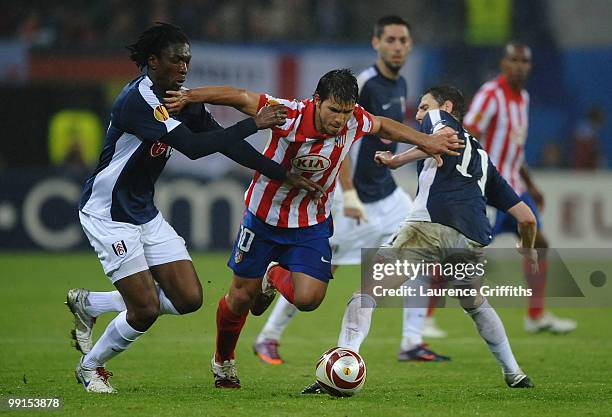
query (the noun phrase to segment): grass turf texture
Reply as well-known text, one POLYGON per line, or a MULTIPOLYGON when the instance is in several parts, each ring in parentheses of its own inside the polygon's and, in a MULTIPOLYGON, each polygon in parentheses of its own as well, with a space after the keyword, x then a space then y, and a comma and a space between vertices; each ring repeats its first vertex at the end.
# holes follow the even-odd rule
MULTIPOLYGON (((358 284, 358 267, 346 267, 339 270, 321 307, 315 312, 298 314, 287 330, 280 349, 287 364, 275 367, 260 363, 252 353, 251 346, 266 317, 248 319, 237 348, 238 368, 243 387, 240 391, 214 389, 209 366, 215 343, 215 314, 218 300, 228 287, 230 272, 225 266, 226 254, 195 255, 194 262, 204 288, 204 307, 196 313, 184 317, 162 316, 151 330, 127 351, 110 362, 107 368, 116 374, 110 381, 120 393, 116 395, 88 395, 76 382, 73 371, 80 354, 70 346, 69 332, 73 319, 63 303, 67 289, 74 287, 84 287, 94 290, 112 290, 93 253, 71 254, 0 254, 1 275, 0 356, 0 396, 64 398, 63 410, 50 415, 91 416, 299 416, 408 415, 431 416, 443 415, 542 416, 612 416, 610 308, 557 310, 580 321, 578 330, 571 335, 557 336, 544 334, 529 336, 522 331, 523 309, 505 309, 498 311, 506 326, 515 354, 536 385, 533 390, 511 390, 505 386, 497 364, 476 332, 470 319, 456 308, 441 309, 436 313, 440 326, 449 331, 448 339, 432 341, 431 347, 454 358, 450 363, 398 363, 396 359, 401 331, 401 309, 381 309, 375 313, 370 334, 361 351, 367 365, 368 375, 363 392, 352 398, 337 399, 326 395, 306 396, 298 394, 303 387, 313 381, 315 361, 322 352, 336 344, 341 318, 348 298, 358 284)), ((99 319, 94 331, 97 339, 113 315, 107 314, 99 319)), ((35 415, 39 413, 19 411, 15 415, 35 415)))

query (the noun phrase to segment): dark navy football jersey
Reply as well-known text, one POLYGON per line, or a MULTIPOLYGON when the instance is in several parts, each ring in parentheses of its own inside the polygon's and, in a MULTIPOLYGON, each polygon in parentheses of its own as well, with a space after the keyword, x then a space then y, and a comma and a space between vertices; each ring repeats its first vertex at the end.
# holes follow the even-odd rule
POLYGON ((154 91, 152 82, 147 75, 142 75, 126 85, 114 103, 111 112, 111 118, 98 165, 93 174, 85 183, 79 207, 82 211, 95 217, 134 224, 145 224, 157 215, 158 211, 154 204, 154 185, 172 153, 171 147, 158 140, 182 123, 194 132, 201 132, 222 129, 202 104, 191 104, 184 108, 178 116, 170 116, 164 106, 162 99, 164 92, 154 91))
POLYGON ((465 148, 459 150, 460 156, 443 155, 443 167, 438 167, 433 157, 417 162, 418 189, 413 208, 407 220, 437 223, 454 228, 470 239, 486 246, 492 241, 490 224, 486 214, 486 204, 490 205, 505 212, 520 201, 518 196, 498 172, 477 140, 468 134, 456 119, 448 113, 440 110, 430 110, 421 124, 421 132, 431 134, 446 126, 458 131, 458 137, 465 139, 465 148))
MULTIPOLYGON (((356 156, 354 160, 354 171, 353 182, 361 201, 367 203, 381 200, 393 193, 397 186, 388 167, 379 165, 374 161, 374 156, 377 151, 388 151, 395 152, 397 148, 397 143, 385 140, 373 135, 366 135, 356 144, 358 149, 351 154, 356 156)), ((406 109, 407 85, 405 79, 401 76, 395 81, 382 76, 375 64, 361 73, 357 78, 360 92, 358 103, 373 115, 388 117, 399 122, 403 122, 406 109)))

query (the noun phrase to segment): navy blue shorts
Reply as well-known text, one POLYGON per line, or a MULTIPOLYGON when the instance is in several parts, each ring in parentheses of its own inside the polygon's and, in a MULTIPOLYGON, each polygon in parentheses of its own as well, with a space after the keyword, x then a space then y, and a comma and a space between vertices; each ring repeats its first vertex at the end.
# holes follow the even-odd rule
POLYGON ((266 223, 247 210, 243 218, 228 265, 237 276, 245 278, 262 278, 270 262, 275 261, 293 272, 301 272, 327 283, 332 278, 331 267, 332 254, 329 239, 333 233, 333 225, 331 217, 316 225, 302 228, 283 228, 270 225, 266 223))
MULTIPOLYGON (((509 214, 499 210, 497 211, 496 220, 493 229, 493 236, 505 233, 513 233, 518 235, 518 232, 516 219, 509 214)), ((527 192, 525 192, 520 195, 521 200, 527 204, 533 212, 536 218, 537 224, 537 229, 540 230, 541 224, 540 215, 535 202, 532 196, 527 192)))

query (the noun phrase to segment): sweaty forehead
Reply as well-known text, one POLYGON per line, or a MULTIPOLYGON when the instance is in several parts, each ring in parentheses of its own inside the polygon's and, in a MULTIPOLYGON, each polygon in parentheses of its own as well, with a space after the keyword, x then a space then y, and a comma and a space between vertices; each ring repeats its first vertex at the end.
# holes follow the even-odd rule
POLYGON ((426 105, 431 109, 432 108, 438 108, 439 106, 437 102, 430 93, 426 94, 422 97, 420 102, 419 107, 426 105))
POLYGON ((381 37, 393 36, 394 37, 409 37, 409 32, 406 26, 398 24, 391 24, 385 26, 381 35, 381 37))
POLYGON ((353 110, 355 106, 356 102, 352 102, 336 101, 335 97, 331 97, 327 99, 321 104, 323 104, 329 107, 333 107, 341 111, 346 111, 353 110))
POLYGON ((191 55, 190 48, 189 44, 185 43, 174 43, 176 44, 171 44, 162 50, 162 54, 169 57, 176 56, 181 56, 186 57, 191 55))

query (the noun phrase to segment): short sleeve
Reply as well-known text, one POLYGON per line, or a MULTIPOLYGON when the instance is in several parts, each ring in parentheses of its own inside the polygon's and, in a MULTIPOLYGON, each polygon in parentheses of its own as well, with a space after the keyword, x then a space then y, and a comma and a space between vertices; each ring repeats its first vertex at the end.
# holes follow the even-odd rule
POLYGON ((499 173, 493 163, 489 159, 488 166, 487 180, 485 187, 485 196, 488 204, 502 211, 506 211, 521 201, 519 197, 507 182, 499 173))
POLYGON ((360 105, 356 105, 353 115, 357 123, 358 133, 357 131, 357 136, 362 136, 371 132, 373 128, 373 116, 366 110, 360 105))
POLYGON ((171 117, 166 108, 149 88, 141 82, 138 89, 131 92, 120 110, 119 118, 119 122, 122 129, 127 132, 133 134, 143 141, 151 142, 155 142, 181 124, 181 122, 171 117))
POLYGON ((430 110, 425 116, 421 124, 421 132, 427 134, 433 134, 435 133, 444 127, 450 127, 456 131, 460 131, 461 127, 459 123, 453 116, 446 112, 437 109, 435 110, 430 110))
POLYGON ((278 137, 288 137, 294 127, 295 123, 299 117, 300 111, 304 104, 296 100, 281 99, 267 94, 261 94, 259 100, 257 109, 258 113, 265 105, 270 105, 281 104, 285 106, 287 110, 287 118, 285 124, 271 128, 271 129, 278 137))

